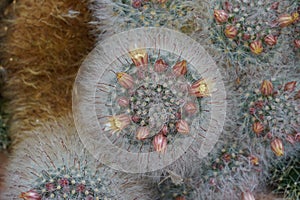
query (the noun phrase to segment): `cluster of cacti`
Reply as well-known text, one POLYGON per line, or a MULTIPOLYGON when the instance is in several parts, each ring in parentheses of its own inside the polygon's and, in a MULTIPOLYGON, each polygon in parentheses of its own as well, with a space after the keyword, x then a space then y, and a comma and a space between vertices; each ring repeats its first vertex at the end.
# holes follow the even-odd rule
MULTIPOLYGON (((257 191, 269 184, 276 187, 275 192, 282 193, 287 199, 298 200, 300 193, 299 153, 300 129, 299 107, 300 99, 298 54, 300 49, 299 26, 299 0, 267 1, 241 0, 204 2, 197 0, 126 0, 33 2, 29 0, 14 1, 11 12, 16 12, 12 22, 7 21, 5 42, 1 50, 4 67, 8 69, 8 83, 4 90, 4 96, 10 100, 8 110, 12 115, 12 133, 24 141, 14 145, 4 180, 6 188, 0 197, 7 199, 21 198, 25 200, 60 199, 125 199, 196 200, 207 199, 254 200, 257 191), (97 20, 90 23, 99 25, 95 31, 99 40, 114 33, 141 27, 158 27, 171 28, 191 36, 196 40, 203 42, 210 51, 214 49, 218 53, 211 55, 222 68, 223 81, 212 63, 212 59, 201 48, 181 34, 181 38, 173 37, 175 33, 161 29, 145 29, 144 35, 135 35, 135 31, 124 32, 93 51, 84 64, 75 83, 73 102, 76 127, 68 113, 71 106, 71 87, 84 53, 92 47, 93 39, 89 35, 90 28, 87 22, 92 20, 86 7, 89 3, 97 20), (148 171, 142 177, 126 174, 116 170, 131 171, 138 172, 148 171), (237 85, 227 67, 231 66, 238 71, 237 85), (110 149, 106 142, 121 150, 107 155, 103 150, 110 149), (294 72, 283 75, 283 68, 294 72), (168 153, 173 160, 162 160, 168 153), (202 151, 211 152, 203 159, 202 151), (190 139, 191 143, 183 143, 185 137, 190 139), (211 143, 202 148, 206 140, 211 143), (217 112, 221 117, 214 117, 217 112), (37 7, 46 8, 40 11, 37 7), (80 102, 81 98, 88 101, 80 102), (125 158, 120 155, 125 152, 125 158), (133 161, 130 156, 137 158, 133 161)), ((6 135, 2 141, 2 128, 0 124, 0 146, 6 147, 3 141, 8 141, 6 135)))
POLYGON ((300 141, 299 134, 300 129, 299 106, 300 102, 299 99, 300 91, 296 81, 280 80, 273 79, 269 80, 267 79, 251 87, 250 91, 243 91, 243 96, 241 96, 242 117, 242 125, 247 133, 253 138, 253 141, 265 143, 270 146, 273 152, 278 156, 284 155, 284 148, 288 145, 298 145, 300 141))
POLYGON ((264 1, 258 1, 247 0, 243 1, 212 1, 213 13, 211 13, 211 24, 209 32, 211 40, 214 45, 219 51, 226 66, 237 66, 246 73, 251 64, 258 65, 256 64, 275 62, 285 62, 292 57, 291 48, 298 52, 299 46, 299 9, 299 3, 297 0, 291 1, 276 1, 272 0, 264 1), (287 50, 291 55, 285 56, 287 50))
POLYGON ((46 124, 42 127, 30 133, 31 137, 19 144, 13 154, 14 156, 7 167, 7 173, 5 179, 5 187, 7 188, 3 194, 1 194, 3 199, 14 199, 18 196, 23 199, 28 200, 55 199, 83 199, 87 200, 96 199, 128 199, 137 197, 147 199, 150 193, 146 194, 145 189, 146 185, 140 181, 134 180, 133 176, 126 175, 113 170, 101 164, 90 155, 81 144, 76 132, 72 117, 67 117, 60 119, 55 123, 46 124))
POLYGON ((285 199, 292 200, 299 200, 300 198, 300 185, 299 187, 300 181, 300 159, 299 150, 296 154, 289 156, 288 156, 280 162, 275 164, 272 166, 270 174, 271 174, 269 182, 271 186, 275 188, 274 192, 279 194, 283 194, 285 199))

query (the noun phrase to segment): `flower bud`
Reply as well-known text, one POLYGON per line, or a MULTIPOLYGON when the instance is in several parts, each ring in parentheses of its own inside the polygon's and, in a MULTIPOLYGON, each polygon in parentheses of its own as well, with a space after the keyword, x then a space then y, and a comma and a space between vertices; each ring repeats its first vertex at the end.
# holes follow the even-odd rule
POLYGON ((252 127, 253 130, 256 135, 258 136, 264 131, 264 127, 263 124, 257 121, 257 122, 254 123, 252 127))
POLYGON ((188 134, 190 131, 188 123, 184 120, 179 120, 176 124, 176 128, 178 132, 184 134, 188 134))
POLYGON ((125 88, 128 89, 132 88, 134 85, 134 81, 133 77, 128 74, 124 72, 119 72, 115 75, 117 75, 117 79, 120 85, 125 88))
POLYGON ((129 53, 132 60, 135 65, 136 66, 138 67, 148 65, 148 55, 146 51, 142 49, 140 49, 138 50, 132 51, 129 53))
POLYGON ((186 113, 190 114, 191 115, 195 114, 197 112, 197 108, 196 104, 192 102, 189 102, 185 104, 184 108, 186 113))
POLYGON ((279 16, 278 20, 279 26, 283 28, 284 27, 286 27, 290 25, 294 22, 294 19, 292 15, 288 14, 283 14, 279 16))
POLYGON ((40 200, 42 199, 40 195, 41 194, 39 194, 35 191, 33 190, 31 190, 27 192, 22 192, 20 196, 18 197, 23 199, 26 200, 40 200))
POLYGON ((273 35, 267 35, 264 39, 264 40, 267 45, 272 46, 276 45, 277 41, 277 37, 273 35))
POLYGON ((225 35, 227 38, 231 38, 231 39, 235 38, 238 32, 237 28, 236 27, 232 25, 228 25, 227 27, 226 25, 225 32, 224 30, 225 35))
POLYGON ((277 138, 278 139, 274 139, 271 143, 271 149, 275 154, 277 156, 283 156, 284 154, 284 148, 282 142, 282 140, 277 138))
POLYGON ((153 140, 153 144, 155 151, 160 153, 164 153, 167 147, 167 136, 166 138, 163 134, 159 134, 155 136, 153 140))
POLYGON ((268 80, 264 80, 261 85, 260 92, 261 90, 262 95, 268 96, 273 94, 273 86, 272 82, 271 82, 268 80))
POLYGON ((192 84, 189 90, 189 92, 190 94, 195 96, 198 97, 206 97, 210 96, 209 87, 209 86, 206 80, 205 79, 201 79, 192 84))
POLYGON ((296 87, 297 81, 293 81, 286 83, 284 87, 284 91, 289 91, 290 92, 294 91, 295 87, 296 87))
POLYGON ((141 7, 142 5, 142 0, 132 0, 132 7, 137 9, 141 7))
POLYGON ((248 40, 252 37, 250 35, 245 33, 245 35, 244 33, 242 38, 244 39, 242 40, 248 40))
POLYGON ((294 46, 299 49, 300 49, 300 39, 295 39, 294 42, 294 46))
POLYGON ((286 136, 286 140, 291 144, 294 144, 296 141, 294 136, 290 134, 286 136))
POLYGON ((227 22, 228 20, 229 15, 228 14, 226 11, 222 10, 214 10, 214 16, 216 21, 220 23, 227 22))
POLYGON ((145 127, 139 127, 136 134, 136 138, 139 140, 143 140, 147 138, 150 133, 148 127, 144 126, 145 127))
POLYGON ((249 158, 252 165, 259 165, 259 161, 258 157, 257 157, 253 155, 252 154, 249 158))
POLYGON ((252 52, 257 55, 259 55, 261 52, 262 54, 263 48, 261 40, 257 40, 255 41, 254 41, 250 43, 250 48, 251 52, 252 52))
POLYGON ((122 130, 128 126, 131 122, 130 117, 128 115, 124 114, 119 114, 121 115, 116 115, 108 117, 107 123, 105 124, 104 125, 104 131, 111 131, 112 135, 113 134, 122 130))
POLYGON ((154 71, 157 72, 163 72, 168 68, 168 64, 162 59, 160 59, 156 61, 154 67, 154 71))
POLYGON ((168 133, 168 126, 166 125, 165 124, 161 130, 160 129, 160 133, 161 133, 166 136, 168 133))
POLYGON ((242 200, 255 200, 254 196, 251 192, 247 191, 248 192, 243 192, 242 195, 242 200))
POLYGON ((279 3, 280 2, 275 2, 271 5, 271 9, 276 10, 278 9, 279 3))
POLYGON ((129 99, 126 97, 122 97, 118 98, 117 102, 120 107, 127 107, 129 104, 129 99))
POLYGON ((183 75, 185 75, 187 72, 187 62, 186 60, 182 60, 182 61, 176 63, 174 67, 173 66, 173 71, 174 73, 177 77, 183 75))
POLYGON ((249 107, 249 112, 252 116, 256 111, 256 109, 252 107, 250 109, 249 107))

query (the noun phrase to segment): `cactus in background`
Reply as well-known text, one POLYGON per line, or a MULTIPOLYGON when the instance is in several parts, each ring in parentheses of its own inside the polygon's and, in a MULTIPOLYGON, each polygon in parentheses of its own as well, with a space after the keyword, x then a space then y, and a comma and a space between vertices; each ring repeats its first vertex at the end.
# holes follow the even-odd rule
POLYGON ((300 119, 299 116, 299 85, 297 80, 286 80, 282 81, 278 79, 266 79, 249 87, 251 90, 243 89, 243 95, 240 95, 242 112, 241 121, 242 121, 241 125, 244 129, 245 133, 249 135, 252 139, 252 143, 262 143, 272 150, 276 156, 283 156, 286 150, 289 151, 299 144, 300 119))
POLYGON ((246 72, 250 70, 250 66, 265 63, 280 63, 295 62, 295 52, 293 47, 294 43, 296 48, 297 44, 294 41, 299 38, 299 3, 297 0, 291 1, 276 1, 272 0, 264 1, 254 1, 250 0, 236 1, 218 1, 211 2, 211 11, 209 24, 211 24, 209 29, 210 41, 219 52, 219 60, 222 59, 222 64, 228 67, 232 66, 236 67, 240 70, 246 72))
POLYGON ((199 168, 200 174, 197 176, 198 180, 197 196, 193 199, 236 199, 240 199, 244 192, 253 192, 259 184, 259 179, 262 166, 258 155, 251 150, 251 148, 244 139, 239 141, 231 137, 231 141, 227 139, 223 142, 219 142, 214 150, 204 159, 203 164, 201 164, 199 168))
POLYGON ((285 199, 290 200, 299 200, 300 198, 300 186, 299 188, 300 182, 300 151, 297 152, 299 153, 287 157, 280 162, 273 165, 270 173, 271 175, 269 182, 269 184, 275 188, 273 192, 279 194, 283 194, 285 199))
MULTIPOLYGON (((4 99, 3 98, 1 94, 0 95, 0 151, 2 150, 6 150, 11 141, 8 135, 8 129, 6 124, 7 118, 6 120, 7 115, 3 110, 4 99)), ((2 87, 4 83, 5 85, 6 73, 6 72, 3 67, 0 67, 0 88, 1 92, 0 93, 2 92, 2 87)))
POLYGON ((192 200, 195 192, 194 190, 195 188, 191 183, 192 180, 187 178, 180 180, 180 182, 176 183, 175 184, 171 177, 163 177, 163 180, 158 184, 158 188, 160 195, 160 199, 163 200, 192 200))
POLYGON ((92 155, 88 154, 81 144, 77 134, 71 117, 66 117, 55 123, 45 125, 39 129, 31 132, 29 138, 16 146, 15 150, 7 167, 7 171, 5 179, 6 187, 1 197, 5 199, 13 199, 19 197, 26 200, 31 199, 37 200, 46 199, 125 199, 138 197, 139 198, 151 199, 149 189, 143 192, 144 186, 142 182, 136 181, 129 176, 115 171, 104 166, 93 159, 92 155))
POLYGON ((106 33, 111 34, 134 28, 143 27, 164 27, 169 28, 191 35, 203 29, 202 20, 204 17, 207 10, 207 4, 201 1, 195 0, 123 0, 105 0, 105 1, 92 4, 92 8, 94 11, 94 15, 99 22, 95 23, 101 23, 101 31, 105 30, 106 33))
MULTIPOLYGON (((2 114, 0 114, 0 152, 1 150, 5 150, 7 149, 9 144, 10 144, 10 139, 8 135, 8 132, 5 120, 3 117, 7 116, 2 112, 2 114)), ((3 106, 2 103, 0 103, 1 107, 3 106)), ((2 108, 1 109, 2 111, 2 108)))

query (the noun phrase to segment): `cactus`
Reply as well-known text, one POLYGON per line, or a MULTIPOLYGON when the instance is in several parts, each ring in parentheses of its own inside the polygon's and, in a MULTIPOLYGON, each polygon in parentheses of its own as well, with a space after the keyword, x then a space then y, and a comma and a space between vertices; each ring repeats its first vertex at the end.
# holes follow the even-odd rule
POLYGON ((246 134, 253 138, 252 143, 262 143, 268 146, 278 156, 283 156, 285 149, 293 149, 293 146, 299 142, 300 120, 299 115, 299 89, 298 82, 293 80, 289 81, 288 80, 274 79, 270 80, 266 79, 259 83, 254 84, 249 91, 245 90, 241 96, 241 107, 242 109, 241 124, 244 129, 246 134))
POLYGON ((271 0, 265 1, 256 1, 212 1, 211 6, 210 20, 209 21, 210 27, 209 29, 210 41, 219 52, 219 58, 224 66, 228 67, 232 66, 237 67, 239 71, 248 72, 252 68, 261 69, 261 65, 265 63, 287 64, 287 62, 295 62, 296 53, 291 46, 293 45, 294 39, 299 37, 299 32, 298 28, 299 20, 299 6, 297 0, 291 1, 281 1, 279 2, 271 0), (290 16, 285 26, 279 21, 286 15, 290 16))
POLYGON ((8 147, 11 141, 10 140, 9 135, 8 137, 8 132, 5 120, 3 117, 7 116, 2 114, 0 116, 0 151, 2 150, 6 150, 8 147))
POLYGON ((141 181, 135 180, 131 177, 108 168, 94 160, 92 156, 88 153, 81 144, 71 117, 67 116, 54 123, 46 124, 42 127, 31 132, 29 138, 16 146, 14 152, 8 165, 5 180, 6 187, 1 197, 5 199, 14 199, 18 197, 25 199, 121 199, 125 199, 137 197, 147 199, 151 199, 151 195, 147 191, 141 181))
POLYGON ((197 194, 193 199, 241 199, 243 192, 252 192, 258 187, 259 183, 260 172, 262 168, 262 165, 258 155, 249 147, 246 141, 241 140, 231 139, 232 141, 225 139, 224 143, 219 142, 213 151, 203 160, 197 177, 198 181, 197 194))
POLYGON ((299 153, 292 155, 294 156, 288 156, 281 162, 272 165, 272 168, 270 173, 270 177, 269 184, 275 188, 273 192, 279 194, 283 194, 285 199, 290 200, 299 200, 300 194, 300 186, 299 188, 300 180, 300 151, 297 152, 299 153))
POLYGON ((99 22, 95 23, 101 23, 102 31, 105 30, 105 33, 111 34, 134 28, 145 27, 164 27, 173 29, 187 34, 192 35, 200 31, 204 28, 201 18, 204 18, 207 5, 204 2, 196 0, 162 0, 164 1, 156 0, 107 0, 103 2, 97 2, 91 6, 96 18, 99 22))

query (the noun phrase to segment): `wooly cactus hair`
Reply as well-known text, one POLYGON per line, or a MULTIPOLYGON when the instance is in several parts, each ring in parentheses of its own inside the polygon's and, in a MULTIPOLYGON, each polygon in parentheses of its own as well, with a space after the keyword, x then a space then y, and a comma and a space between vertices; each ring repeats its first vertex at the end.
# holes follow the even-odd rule
POLYGON ((218 0, 214 1, 210 1, 209 17, 206 23, 208 27, 207 48, 211 51, 219 65, 232 70, 236 70, 238 77, 250 71, 264 71, 267 67, 263 64, 277 65, 296 64, 299 53, 299 46, 297 42, 299 37, 299 6, 298 1, 277 1, 273 0, 261 1, 231 1, 218 0), (289 19, 289 21, 284 21, 284 19, 289 19))
POLYGON ((196 35, 207 27, 203 23, 203 19, 207 17, 206 14, 208 10, 208 3, 203 1, 195 0, 182 0, 184 1, 176 0, 110 0, 105 0, 103 1, 93 1, 91 8, 95 17, 95 21, 91 22, 94 24, 99 24, 99 26, 104 33, 109 35, 134 28, 145 27, 163 27, 173 29, 189 35, 196 35))
POLYGON ((6 112, 10 114, 11 118, 9 122, 10 126, 9 130, 14 139, 22 138, 22 132, 33 128, 40 125, 45 122, 55 120, 56 117, 64 115, 71 110, 71 90, 78 69, 85 56, 93 46, 94 42, 93 38, 89 34, 91 26, 88 22, 92 19, 88 7, 88 1, 75 1, 71 0, 63 1, 56 0, 50 1, 15 0, 9 7, 3 20, 3 27, 5 34, 1 39, 2 41, 0 50, 1 54, 1 64, 7 71, 7 82, 3 89, 3 97, 9 101, 5 109, 6 112))
POLYGON ((44 124, 44 126, 32 131, 30 137, 18 144, 14 150, 7 165, 4 179, 5 187, 4 193, 1 195, 3 199, 18 199, 18 197, 25 199, 122 199, 151 199, 156 194, 145 183, 145 178, 143 181, 135 179, 133 175, 126 175, 113 170, 97 162, 85 149, 81 143, 74 125, 72 117, 67 116, 53 123, 44 124))

